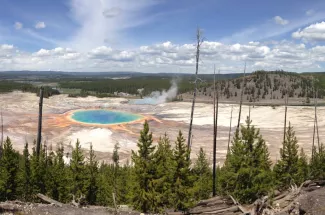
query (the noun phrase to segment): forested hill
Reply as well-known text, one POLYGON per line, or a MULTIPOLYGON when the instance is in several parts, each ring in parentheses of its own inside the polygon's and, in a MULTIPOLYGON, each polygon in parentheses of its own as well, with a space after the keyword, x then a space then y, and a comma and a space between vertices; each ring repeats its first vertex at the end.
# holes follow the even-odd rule
MULTIPOLYGON (((289 103, 304 104, 311 103, 311 99, 314 98, 313 77, 318 94, 317 97, 322 100, 325 95, 324 74, 306 73, 302 74, 279 71, 272 71, 268 72, 262 71, 257 71, 242 77, 231 79, 218 81, 219 97, 221 101, 227 101, 240 102, 241 92, 243 88, 243 102, 250 103, 282 103, 287 92, 288 93, 289 103)), ((212 84, 207 87, 201 87, 198 91, 198 99, 212 102, 214 86, 212 84)), ((182 95, 184 100, 192 98, 192 92, 188 92, 182 95)))

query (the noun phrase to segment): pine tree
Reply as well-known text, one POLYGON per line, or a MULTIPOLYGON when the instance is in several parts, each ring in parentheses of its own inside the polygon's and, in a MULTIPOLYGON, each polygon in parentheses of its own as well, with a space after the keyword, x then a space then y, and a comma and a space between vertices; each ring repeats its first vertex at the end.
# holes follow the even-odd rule
POLYGON ((29 155, 30 156, 28 148, 28 143, 26 142, 23 152, 23 154, 20 164, 21 162, 20 174, 19 172, 20 178, 19 176, 20 187, 19 187, 21 195, 22 200, 26 201, 30 199, 31 193, 32 192, 31 185, 31 180, 30 182, 31 174, 30 159, 29 155))
POLYGON ((170 140, 165 132, 165 135, 159 139, 157 149, 154 155, 154 166, 156 167, 155 176, 153 181, 154 189, 154 199, 152 203, 154 207, 153 212, 163 212, 164 209, 171 207, 173 202, 170 197, 172 194, 171 188, 172 188, 173 179, 176 165, 173 156, 173 152, 171 147, 170 140))
POLYGON ((16 199, 17 195, 18 180, 19 160, 19 153, 14 150, 11 141, 8 136, 7 138, 4 142, 1 160, 0 173, 0 199, 3 200, 12 200, 16 199))
POLYGON ((297 181, 299 185, 308 179, 309 179, 310 173, 310 169, 308 164, 308 160, 307 156, 304 151, 302 147, 301 150, 299 157, 298 164, 298 171, 297 175, 298 181, 297 181))
POLYGON ((116 196, 117 202, 120 198, 120 195, 118 187, 118 180, 120 171, 119 170, 119 151, 118 153, 119 148, 119 144, 118 142, 114 145, 113 156, 112 154, 113 166, 114 169, 113 174, 113 190, 116 196))
POLYGON ((145 121, 143 129, 140 133, 140 137, 137 144, 138 148, 139 148, 137 153, 132 150, 132 159, 134 164, 136 179, 137 186, 135 187, 134 206, 136 209, 140 210, 144 213, 151 211, 150 204, 153 198, 152 191, 152 180, 154 176, 153 173, 153 155, 155 148, 152 144, 153 140, 152 139, 152 133, 149 133, 149 126, 147 121, 145 121))
POLYGON ((222 194, 233 194, 240 202, 247 203, 252 202, 261 196, 266 195, 272 186, 273 180, 271 169, 271 163, 268 150, 265 141, 259 133, 259 130, 255 129, 255 127, 251 125, 252 121, 251 122, 247 116, 246 126, 241 126, 241 135, 237 129, 235 134, 230 152, 227 156, 224 166, 221 168, 221 172, 219 178, 220 185, 219 186, 222 194))
POLYGON ((311 179, 322 180, 324 180, 325 178, 325 148, 323 144, 321 144, 319 148, 314 147, 314 155, 312 159, 311 160, 310 167, 310 171, 311 179))
POLYGON ((198 156, 197 160, 194 165, 193 172, 196 177, 195 184, 194 182, 194 187, 195 191, 194 192, 194 196, 196 200, 208 199, 210 196, 212 184, 212 173, 207 160, 206 155, 206 154, 201 146, 198 156))
POLYGON ((98 190, 97 179, 96 181, 98 174, 98 162, 96 161, 96 157, 91 143, 90 147, 89 156, 89 160, 87 166, 86 165, 87 171, 88 180, 87 189, 87 193, 86 198, 88 203, 92 205, 94 205, 96 202, 96 195, 98 190))
POLYGON ((193 194, 191 189, 193 186, 193 180, 190 168, 191 163, 189 157, 190 152, 185 143, 185 140, 180 130, 176 142, 175 141, 174 158, 176 163, 176 167, 174 176, 173 187, 172 186, 173 196, 174 208, 178 210, 185 211, 192 205, 192 196, 193 194))
POLYGON ((285 140, 281 149, 280 150, 280 159, 277 163, 274 168, 275 176, 281 188, 288 188, 292 183, 296 184, 300 181, 297 172, 298 174, 298 163, 299 159, 298 150, 299 148, 297 139, 294 131, 289 121, 289 126, 286 132, 285 139, 285 140))
POLYGON ((36 195, 37 193, 41 193, 45 194, 46 192, 46 181, 45 183, 46 168, 45 153, 43 149, 43 147, 41 144, 40 154, 41 155, 37 156, 36 151, 36 141, 34 141, 34 146, 32 150, 32 155, 30 159, 31 171, 31 178, 32 190, 32 194, 36 195))
POLYGON ((72 185, 71 190, 72 194, 76 196, 76 199, 78 196, 85 195, 87 192, 87 187, 86 180, 87 178, 84 160, 84 156, 81 150, 81 146, 79 140, 77 140, 75 147, 72 152, 72 157, 70 163, 71 184, 72 185))

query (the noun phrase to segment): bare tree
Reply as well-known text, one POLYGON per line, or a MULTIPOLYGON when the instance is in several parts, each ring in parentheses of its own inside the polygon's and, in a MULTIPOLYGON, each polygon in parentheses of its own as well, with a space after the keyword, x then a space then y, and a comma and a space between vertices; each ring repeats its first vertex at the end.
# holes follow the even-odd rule
POLYGON ((312 159, 314 158, 315 148, 315 134, 317 130, 317 138, 318 144, 318 148, 320 148, 319 137, 318 125, 317 114, 317 90, 315 85, 315 81, 313 77, 313 89, 314 93, 313 91, 314 97, 314 126, 313 133, 312 150, 312 159))
POLYGON ((285 142, 286 132, 286 128, 287 116, 287 112, 288 98, 288 86, 287 85, 286 90, 285 94, 286 92, 285 101, 285 109, 284 124, 284 129, 283 138, 283 142, 285 142))
MULTIPOLYGON (((214 68, 214 133, 213 150, 213 196, 217 195, 216 194, 216 155, 217 141, 218 123, 218 110, 219 98, 218 81, 216 86, 215 67, 214 68)), ((218 73, 219 74, 220 70, 218 73)))
POLYGON ((2 108, 1 110, 1 135, 0 150, 0 159, 2 155, 3 144, 4 132, 3 117, 2 108))
POLYGON ((202 38, 202 33, 200 29, 198 27, 197 32, 197 36, 196 53, 196 66, 195 81, 195 85, 193 97, 191 112, 190 124, 189 128, 188 139, 188 148, 190 151, 191 143, 192 133, 192 129, 194 110, 196 97, 198 85, 198 74, 200 54, 200 48, 203 41, 202 38))
POLYGON ((237 129, 239 129, 241 117, 242 104, 243 96, 243 91, 244 93, 243 88, 245 87, 246 77, 245 79, 246 71, 246 63, 245 61, 244 74, 244 79, 243 83, 244 83, 242 88, 241 89, 241 96, 240 100, 239 113, 238 120, 237 129))
POLYGON ((42 86, 40 89, 40 95, 39 106, 39 110, 38 127, 37 140, 36 151, 38 157, 40 153, 41 136, 42 128, 42 116, 43 100, 43 90, 44 90, 42 86))
POLYGON ((231 106, 231 110, 230 121, 229 132, 228 137, 228 141, 227 154, 227 156, 230 150, 230 142, 232 127, 232 120, 233 106, 231 106))

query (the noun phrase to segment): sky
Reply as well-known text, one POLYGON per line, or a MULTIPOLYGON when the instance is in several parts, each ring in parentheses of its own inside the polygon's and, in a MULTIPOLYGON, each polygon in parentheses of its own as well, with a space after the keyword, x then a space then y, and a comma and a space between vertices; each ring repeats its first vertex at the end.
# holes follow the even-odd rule
POLYGON ((54 0, 0 0, 0 71, 25 70, 95 72, 104 71, 171 72, 195 73, 195 49, 197 28, 201 29, 202 38, 199 73, 213 73, 214 65, 222 73, 242 73, 246 62, 248 72, 259 70, 283 70, 295 72, 316 72, 325 71, 325 0, 274 0, 270 1, 252 0, 243 1, 239 0, 54 0))

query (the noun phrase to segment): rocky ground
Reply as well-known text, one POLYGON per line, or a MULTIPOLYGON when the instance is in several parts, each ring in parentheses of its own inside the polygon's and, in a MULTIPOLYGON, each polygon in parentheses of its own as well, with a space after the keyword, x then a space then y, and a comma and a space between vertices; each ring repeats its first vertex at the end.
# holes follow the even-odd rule
MULTIPOLYGON (((49 204, 35 203, 30 203, 15 201, 8 201, 0 203, 0 214, 11 215, 104 215, 115 214, 115 210, 111 208, 91 206, 84 208, 78 208, 71 205, 64 205, 61 207, 49 204)), ((119 210, 118 214, 123 215, 138 215, 141 213, 129 211, 123 211, 119 210)))

